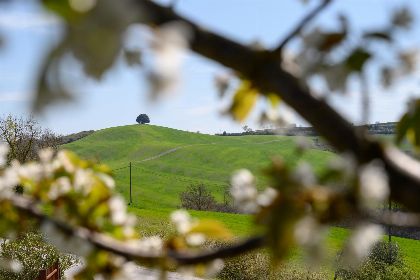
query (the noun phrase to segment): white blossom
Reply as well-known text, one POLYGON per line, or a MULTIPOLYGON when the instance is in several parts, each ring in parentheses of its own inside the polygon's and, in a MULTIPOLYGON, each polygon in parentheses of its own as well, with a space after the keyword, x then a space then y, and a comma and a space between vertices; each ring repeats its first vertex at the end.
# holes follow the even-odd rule
POLYGON ((389 194, 388 178, 384 170, 382 165, 378 162, 373 162, 366 165, 361 168, 359 176, 360 184, 360 192, 362 203, 366 206, 370 206, 373 204, 380 203, 386 200, 389 194))
POLYGON ((86 194, 90 192, 92 185, 94 181, 93 178, 94 174, 93 174, 92 170, 79 168, 75 170, 74 177, 74 182, 73 180, 74 187, 76 191, 82 191, 86 194))
POLYGON ((212 278, 216 276, 224 267, 224 261, 221 259, 216 259, 207 264, 206 269, 205 278, 212 278))
POLYGON ((132 226, 124 226, 123 228, 123 232, 124 236, 130 237, 134 235, 135 233, 135 231, 132 226))
POLYGON ((306 216, 299 220, 296 224, 294 230, 294 235, 296 242, 302 246, 312 246, 318 244, 322 241, 323 235, 325 228, 318 223, 314 217, 310 216, 306 216))
POLYGON ((40 159, 41 162, 45 164, 50 162, 52 160, 54 153, 53 149, 49 148, 44 148, 46 149, 41 149, 38 153, 38 155, 40 159))
POLYGON ((150 74, 150 80, 152 88, 152 97, 156 97, 156 94, 173 91, 179 83, 180 67, 185 55, 188 44, 188 39, 190 35, 190 28, 185 23, 173 22, 161 26, 156 30, 154 39, 152 43, 152 49, 155 54, 153 68, 150 74))
POLYGON ((383 230, 381 226, 374 224, 364 224, 358 226, 353 232, 349 240, 343 255, 343 262, 352 267, 356 267, 363 259, 367 257, 374 244, 379 241, 383 233, 383 230))
POLYGON ((55 163, 56 165, 59 164, 65 168, 66 172, 71 173, 75 172, 76 168, 69 157, 68 158, 67 152, 63 151, 59 151, 57 155, 57 160, 59 161, 55 163))
POLYGON ((290 52, 285 52, 282 59, 281 64, 282 62, 282 68, 296 76, 299 76, 301 72, 301 70, 299 66, 296 62, 296 56, 294 55, 290 52))
POLYGON ((30 162, 20 166, 18 170, 18 175, 21 177, 32 180, 38 182, 46 175, 44 171, 45 171, 43 167, 38 163, 34 162, 30 162))
POLYGON ((232 176, 231 181, 231 187, 230 192, 235 201, 235 205, 243 211, 248 212, 255 212, 258 208, 256 201, 258 193, 255 184, 255 178, 249 170, 246 169, 236 170, 232 176))
POLYGON ((114 225, 123 225, 127 220, 126 204, 123 198, 119 196, 113 196, 113 197, 108 200, 110 201, 108 201, 111 214, 111 220, 114 225))
POLYGON ((96 6, 97 0, 69 0, 69 4, 72 9, 78 12, 84 13, 87 12, 96 6))
POLYGON ((183 279, 194 279, 195 271, 194 266, 183 266, 179 268, 178 267, 177 272, 178 272, 183 275, 183 279))
POLYGON ((10 167, 9 167, 5 170, 0 178, 0 198, 7 198, 11 197, 14 193, 14 187, 19 184, 19 179, 18 172, 20 167, 19 163, 14 161, 10 167))
POLYGON ((187 244, 194 247, 194 246, 198 246, 203 245, 206 239, 204 234, 200 233, 190 233, 186 235, 186 240, 187 244))
POLYGON ((322 259, 324 251, 324 240, 326 235, 327 229, 325 226, 320 225, 314 217, 310 216, 306 216, 297 222, 294 228, 294 237, 297 243, 305 249, 307 254, 308 260, 312 265, 317 265, 322 259))
POLYGON ((172 212, 170 217, 172 222, 175 226, 178 232, 182 234, 184 234, 188 232, 191 228, 193 224, 191 217, 188 213, 188 212, 182 209, 181 209, 173 212, 172 212))
POLYGON ((138 269, 137 265, 133 262, 125 262, 121 267, 116 273, 112 274, 111 280, 128 280, 137 279, 139 275, 138 274, 138 269))
POLYGON ((315 185, 316 183, 316 178, 312 168, 310 164, 306 162, 299 162, 292 175, 294 179, 302 184, 302 186, 307 187, 311 187, 315 185))
POLYGON ((258 195, 257 200, 257 204, 263 207, 266 207, 270 205, 278 195, 278 191, 276 189, 269 187, 263 191, 263 192, 258 195))
POLYGON ((5 166, 7 162, 7 156, 9 152, 9 146, 5 143, 0 143, 0 168, 5 166))
POLYGON ((106 174, 102 173, 99 173, 98 176, 104 183, 108 188, 113 189, 115 188, 115 183, 114 179, 110 176, 106 174))
POLYGON ((57 199, 59 197, 68 193, 72 190, 72 185, 69 178, 67 177, 60 177, 51 184, 51 187, 48 193, 48 197, 53 200, 57 199))
POLYGON ((140 251, 145 253, 149 253, 157 255, 161 255, 163 250, 163 241, 160 237, 156 236, 150 236, 152 237, 148 237, 137 240, 133 240, 127 241, 127 245, 128 244, 133 247, 140 251))

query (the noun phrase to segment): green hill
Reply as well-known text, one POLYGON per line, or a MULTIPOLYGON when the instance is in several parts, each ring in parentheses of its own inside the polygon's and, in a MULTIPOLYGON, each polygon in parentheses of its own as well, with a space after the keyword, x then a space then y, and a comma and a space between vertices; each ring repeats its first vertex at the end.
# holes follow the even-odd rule
MULTIPOLYGON (((256 136, 224 137, 193 133, 162 127, 147 125, 131 125, 100 130, 78 141, 64 146, 74 151, 86 158, 94 159, 107 164, 114 170, 118 190, 128 199, 129 181, 129 169, 125 168, 132 162, 133 205, 138 208, 176 208, 179 204, 179 193, 185 190, 190 184, 203 183, 220 199, 233 171, 240 168, 248 168, 257 175, 259 187, 263 187, 267 183, 262 173, 263 169, 269 164, 271 155, 279 155, 292 164, 298 160, 293 137, 281 136, 256 136)), ((303 156, 319 168, 327 161, 331 154, 327 152, 318 150, 311 150, 303 156)))
MULTIPOLYGON (((168 218, 171 211, 179 205, 179 193, 185 190, 188 185, 195 183, 204 183, 218 199, 222 198, 223 192, 228 183, 231 173, 238 168, 248 168, 256 174, 260 189, 267 183, 262 171, 270 162, 270 156, 279 155, 291 164, 295 164, 301 157, 296 153, 295 136, 228 136, 224 137, 193 133, 151 125, 132 125, 99 130, 88 136, 63 146, 86 158, 94 159, 107 164, 113 169, 117 185, 117 189, 128 201, 129 185, 129 162, 132 162, 133 200, 130 210, 138 216, 140 220, 139 230, 146 234, 165 234, 168 230, 168 218)), ((250 216, 246 215, 198 211, 191 211, 193 216, 220 219, 238 235, 247 235, 255 229, 250 216)), ((411 267, 420 272, 420 267, 417 260, 420 253, 420 243, 414 240, 399 238, 393 238, 400 246, 406 257, 407 262, 411 267)), ((348 230, 337 228, 332 228, 327 241, 330 257, 334 257, 348 234, 348 230)), ((318 172, 333 155, 329 152, 311 149, 304 154, 303 159, 308 160, 315 168, 318 172)), ((300 258, 298 253, 293 255, 291 259, 300 258)))

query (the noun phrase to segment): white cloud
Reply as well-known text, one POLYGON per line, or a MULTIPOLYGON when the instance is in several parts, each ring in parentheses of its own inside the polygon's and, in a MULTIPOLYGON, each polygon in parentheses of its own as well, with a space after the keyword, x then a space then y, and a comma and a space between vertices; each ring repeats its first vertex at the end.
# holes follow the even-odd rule
POLYGON ((43 12, 38 12, 16 11, 4 11, 0 13, 0 28, 9 29, 20 29, 35 28, 57 26, 61 24, 60 19, 54 15, 43 12))
POLYGON ((32 94, 28 92, 0 92, 0 103, 3 102, 23 102, 30 101, 31 99, 32 94))

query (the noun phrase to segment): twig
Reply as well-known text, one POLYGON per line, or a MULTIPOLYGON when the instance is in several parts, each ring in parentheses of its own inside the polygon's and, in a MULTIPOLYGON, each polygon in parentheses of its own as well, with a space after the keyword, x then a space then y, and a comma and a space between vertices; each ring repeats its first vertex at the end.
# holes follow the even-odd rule
POLYGON ((283 39, 279 45, 273 52, 281 55, 283 50, 286 45, 291 40, 300 33, 305 26, 313 19, 333 1, 331 0, 322 0, 321 4, 318 6, 304 17, 296 27, 283 39))

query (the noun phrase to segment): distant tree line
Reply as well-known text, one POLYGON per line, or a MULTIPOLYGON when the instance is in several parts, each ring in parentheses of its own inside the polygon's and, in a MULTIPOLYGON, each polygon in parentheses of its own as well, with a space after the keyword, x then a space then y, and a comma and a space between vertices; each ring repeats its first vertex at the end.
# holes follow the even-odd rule
POLYGON ((61 144, 67 144, 81 139, 95 132, 95 130, 89 130, 87 131, 83 131, 76 133, 74 133, 67 135, 61 137, 61 144))
MULTIPOLYGON (((299 127, 292 125, 293 126, 285 127, 275 128, 256 130, 252 130, 250 127, 246 126, 243 127, 243 132, 230 133, 225 131, 220 134, 215 135, 222 136, 232 136, 255 135, 274 135, 297 136, 319 136, 319 134, 314 127, 299 127)), ((369 134, 375 134, 384 135, 395 134, 396 130, 396 122, 388 122, 386 123, 379 123, 371 124, 360 126, 354 126, 357 128, 366 128, 369 134)))
POLYGON ((38 155, 38 151, 48 147, 56 150, 62 142, 61 137, 47 128, 42 128, 36 120, 32 117, 18 117, 11 115, 4 117, 0 117, 0 142, 4 142, 8 144, 10 150, 8 156, 9 163, 12 159, 16 159, 20 162, 24 162, 36 159, 38 155))

